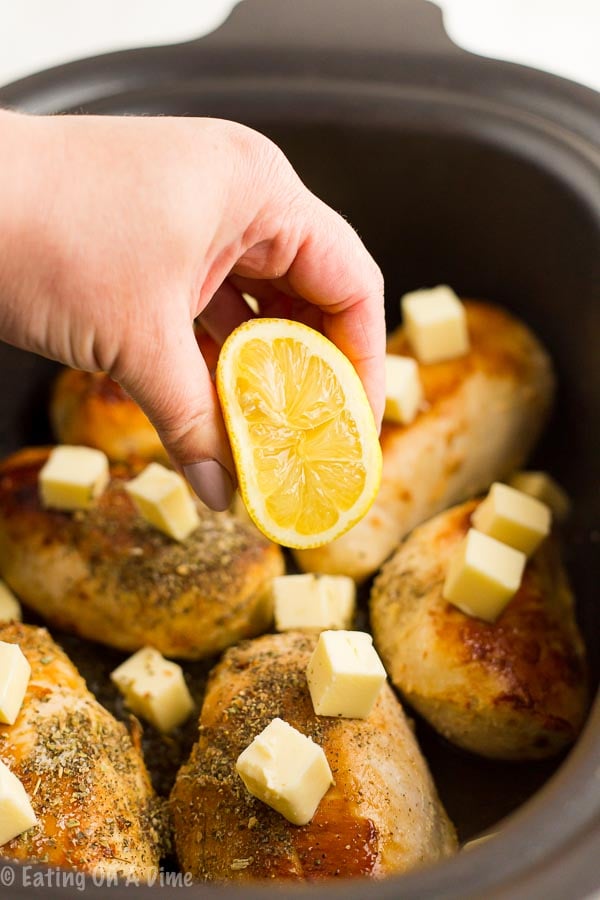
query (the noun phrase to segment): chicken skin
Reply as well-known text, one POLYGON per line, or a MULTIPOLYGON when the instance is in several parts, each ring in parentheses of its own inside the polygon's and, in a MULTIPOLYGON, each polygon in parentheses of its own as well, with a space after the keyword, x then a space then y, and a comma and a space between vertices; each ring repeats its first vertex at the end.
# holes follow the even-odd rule
POLYGON ((18 644, 32 667, 31 677, 20 713, 13 725, 0 724, 0 758, 23 783, 39 823, 0 847, 0 855, 8 859, 78 870, 145 879, 156 873, 166 842, 166 822, 163 808, 153 792, 139 746, 139 734, 134 728, 132 735, 96 700, 71 662, 45 629, 16 623, 0 625, 0 641, 18 644))
MULTIPOLYGON (((154 460, 170 466, 169 457, 154 427, 140 408, 118 383, 104 372, 87 372, 64 367, 60 372, 54 383, 50 399, 49 414, 54 436, 59 443, 90 446, 100 449, 113 461, 123 461, 131 459, 154 460)), ((195 323, 196 338, 201 352, 210 371, 216 366, 219 348, 199 324, 195 323)))
MULTIPOLYGON (((414 527, 447 507, 473 496, 521 466, 527 458, 545 422, 553 394, 554 380, 549 356, 529 329, 511 315, 489 304, 467 300, 465 305, 471 350, 463 357, 438 364, 418 365, 426 402, 411 425, 384 422, 381 434, 383 461, 382 481, 377 497, 367 515, 346 534, 321 548, 294 551, 299 566, 306 571, 349 575, 359 583, 373 574, 414 527)), ((388 337, 388 352, 414 357, 402 327, 388 337)))
POLYGON ((0 464, 0 575, 23 601, 54 626, 129 652, 150 644, 167 656, 197 659, 217 653, 239 639, 267 631, 272 621, 271 581, 285 569, 282 550, 226 513, 214 513, 199 504, 200 524, 184 542, 177 542, 158 531, 139 516, 123 485, 140 468, 123 464, 113 466, 111 482, 93 508, 69 513, 41 507, 37 476, 50 451, 37 448, 20 451, 0 464))
POLYGON ((574 602, 555 537, 547 538, 527 563, 520 588, 493 624, 468 615, 444 600, 442 591, 450 556, 468 531, 478 501, 471 501, 444 512, 415 530, 398 549, 374 582, 370 603, 371 621, 375 643, 391 679, 407 701, 449 740, 474 753, 498 759, 538 759, 554 755, 574 741, 583 725, 587 702, 585 651, 574 616, 574 602))
POLYGON ((54 434, 61 443, 95 447, 105 452, 110 460, 121 461, 136 457, 168 464, 168 456, 155 429, 140 408, 117 383, 104 373, 92 373, 66 368, 59 373, 54 385, 50 405, 50 417, 54 434))
POLYGON ((456 836, 438 797, 429 772, 401 706, 389 686, 385 684, 367 720, 315 716, 304 672, 318 638, 297 632, 264 636, 229 649, 211 675, 200 719, 200 736, 188 762, 180 769, 171 797, 175 846, 182 869, 200 880, 246 882, 265 879, 309 881, 339 877, 379 878, 446 857, 456 849, 456 836), (298 827, 248 793, 235 770, 236 758, 277 715, 314 740, 324 749, 335 783, 324 796, 311 822, 298 827))

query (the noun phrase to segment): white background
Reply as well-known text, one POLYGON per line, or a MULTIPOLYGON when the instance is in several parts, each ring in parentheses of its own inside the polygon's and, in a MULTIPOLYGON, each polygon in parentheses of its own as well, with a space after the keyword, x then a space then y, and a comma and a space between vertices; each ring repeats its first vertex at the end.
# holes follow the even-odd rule
MULTIPOLYGON (((197 37, 217 27, 238 0, 0 0, 0 85, 41 69, 85 56, 124 48, 174 42, 197 37)), ((469 50, 490 56, 527 64, 573 79, 600 91, 600 0, 435 0, 444 10, 447 30, 454 41, 469 50)))

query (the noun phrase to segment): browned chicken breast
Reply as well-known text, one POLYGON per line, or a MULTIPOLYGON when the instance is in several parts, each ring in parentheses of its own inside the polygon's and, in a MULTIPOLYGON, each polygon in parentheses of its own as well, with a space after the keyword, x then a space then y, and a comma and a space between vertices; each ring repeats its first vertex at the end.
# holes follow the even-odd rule
POLYGON ((520 588, 494 624, 467 615, 443 599, 442 591, 450 556, 470 527, 471 516, 479 501, 471 501, 443 513, 415 530, 386 564, 374 583, 370 604, 374 641, 392 680, 412 706, 449 740, 479 755, 505 759, 533 759, 551 756, 575 740, 582 725, 586 708, 586 683, 584 649, 574 616, 574 603, 555 539, 548 538, 527 563, 520 588))
POLYGON ((171 797, 175 845, 181 867, 196 879, 246 882, 259 879, 290 879, 309 881, 336 877, 363 877, 378 878, 446 857, 456 849, 456 836, 436 793, 429 771, 400 705, 386 684, 367 720, 315 716, 304 673, 317 637, 294 632, 265 636, 230 649, 211 675, 200 721, 200 737, 187 764, 180 769, 171 797), (311 822, 298 827, 249 794, 234 769, 238 755, 277 715, 321 745, 328 759, 336 784, 325 794, 311 822))
POLYGON ((166 832, 163 811, 153 792, 141 754, 137 732, 132 735, 93 696, 71 662, 45 629, 14 623, 0 626, 0 641, 18 644, 31 665, 32 673, 22 708, 13 726, 0 724, 0 758, 22 782, 29 796, 38 821, 37 825, 2 846, 0 854, 6 858, 86 871, 146 878, 158 869, 166 832))
POLYGON ((38 493, 38 474, 49 453, 43 448, 22 450, 0 464, 0 574, 25 604, 40 613, 50 624, 130 652, 149 644, 168 656, 196 659, 215 653, 241 638, 267 631, 272 621, 271 580, 285 570, 282 550, 226 513, 214 513, 199 505, 200 525, 184 542, 177 542, 153 528, 138 515, 124 488, 124 481, 137 472, 133 466, 114 465, 110 484, 93 509, 68 513, 41 508, 38 493))
POLYGON ((140 408, 117 383, 104 373, 92 373, 66 368, 61 371, 54 385, 50 405, 50 418, 54 434, 60 443, 91 446, 102 450, 110 459, 119 461, 134 457, 168 463, 168 457, 156 431, 140 408))
MULTIPOLYGON (((59 373, 52 390, 49 413, 54 436, 59 443, 96 447, 104 452, 113 462, 131 459, 155 460, 168 465, 169 458, 155 429, 139 407, 120 386, 108 374, 99 372, 93 373, 66 368, 59 373)), ((197 322, 195 328, 198 345, 210 369, 215 368, 219 348, 197 322)))
MULTIPOLYGON (((325 547, 293 552, 300 566, 307 571, 350 575, 360 582, 373 574, 412 528, 449 506, 478 493, 523 464, 538 437, 551 402, 554 383, 550 359, 536 338, 523 324, 505 312, 487 303, 465 302, 471 349, 465 357, 442 363, 419 366, 426 404, 413 422, 406 426, 384 421, 381 437, 383 457, 382 486, 366 517, 348 532, 325 547)), ((388 338, 388 352, 413 356, 402 328, 388 338)))

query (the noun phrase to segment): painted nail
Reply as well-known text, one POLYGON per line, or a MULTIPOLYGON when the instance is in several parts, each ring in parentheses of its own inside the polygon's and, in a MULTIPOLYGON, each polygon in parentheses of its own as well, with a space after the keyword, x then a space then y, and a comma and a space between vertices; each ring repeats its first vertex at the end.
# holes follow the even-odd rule
POLYGON ((184 474, 190 485, 199 498, 210 508, 217 511, 222 511, 228 508, 232 500, 234 492, 234 484, 229 472, 216 459, 206 459, 183 467, 184 474))

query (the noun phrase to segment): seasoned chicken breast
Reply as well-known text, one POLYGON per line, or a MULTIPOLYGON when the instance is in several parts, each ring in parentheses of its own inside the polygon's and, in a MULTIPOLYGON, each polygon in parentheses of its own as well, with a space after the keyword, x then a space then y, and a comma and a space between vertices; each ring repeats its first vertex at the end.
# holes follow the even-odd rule
POLYGON ((13 726, 0 724, 0 758, 22 782, 30 799, 39 824, 0 847, 0 855, 10 859, 91 872, 117 874, 144 879, 156 872, 165 847, 166 823, 164 812, 152 789, 139 747, 139 736, 134 729, 132 734, 97 702, 68 658, 45 629, 14 623, 0 626, 0 641, 18 644, 31 665, 31 677, 19 716, 13 726))
POLYGON ((374 582, 370 603, 371 621, 375 643, 392 681, 411 705, 451 742, 483 756, 506 759, 534 759, 552 756, 576 739, 583 722, 587 701, 584 649, 574 616, 574 603, 555 538, 548 538, 527 563, 520 588, 494 624, 467 615, 443 599, 442 591, 450 556, 468 530, 478 501, 471 501, 443 513, 416 529, 401 545, 374 582))
MULTIPOLYGON (((412 528, 448 506, 473 496, 523 464, 536 441, 551 404, 554 382, 549 356, 528 328, 509 314, 487 303, 465 302, 471 350, 464 358, 419 367, 426 403, 410 426, 384 422, 381 434, 383 458, 382 483, 374 504, 361 522, 332 543, 316 549, 293 551, 297 562, 306 571, 350 575, 360 582, 373 574, 412 528)), ((388 352, 413 356, 403 329, 398 329, 388 339, 388 352)))
POLYGON ((316 717, 306 683, 305 671, 317 638, 296 632, 263 636, 230 649, 211 675, 200 720, 200 736, 188 762, 180 769, 171 797, 175 846, 182 869, 197 879, 246 882, 261 879, 293 879, 303 881, 355 876, 378 878, 446 857, 456 849, 456 836, 436 793, 429 771, 400 705, 387 683, 367 720, 316 717), (276 715, 322 745, 335 780, 308 825, 296 826, 247 792, 234 767, 238 756, 276 715))
POLYGON ((59 374, 53 388, 50 405, 50 418, 54 434, 60 443, 91 446, 103 450, 111 460, 120 461, 135 457, 168 463, 168 456, 155 429, 139 407, 116 382, 104 373, 93 373, 65 368, 59 374))
POLYGON ((113 466, 111 482, 93 509, 69 513, 41 508, 38 493, 38 474, 50 451, 40 448, 19 451, 0 465, 0 575, 27 606, 39 613, 51 624, 129 652, 150 644, 167 656, 195 659, 214 654, 237 640, 267 631, 272 621, 271 580, 285 570, 282 550, 226 513, 214 513, 199 505, 200 525, 184 542, 177 542, 150 526, 138 515, 123 485, 137 470, 123 464, 113 466))

